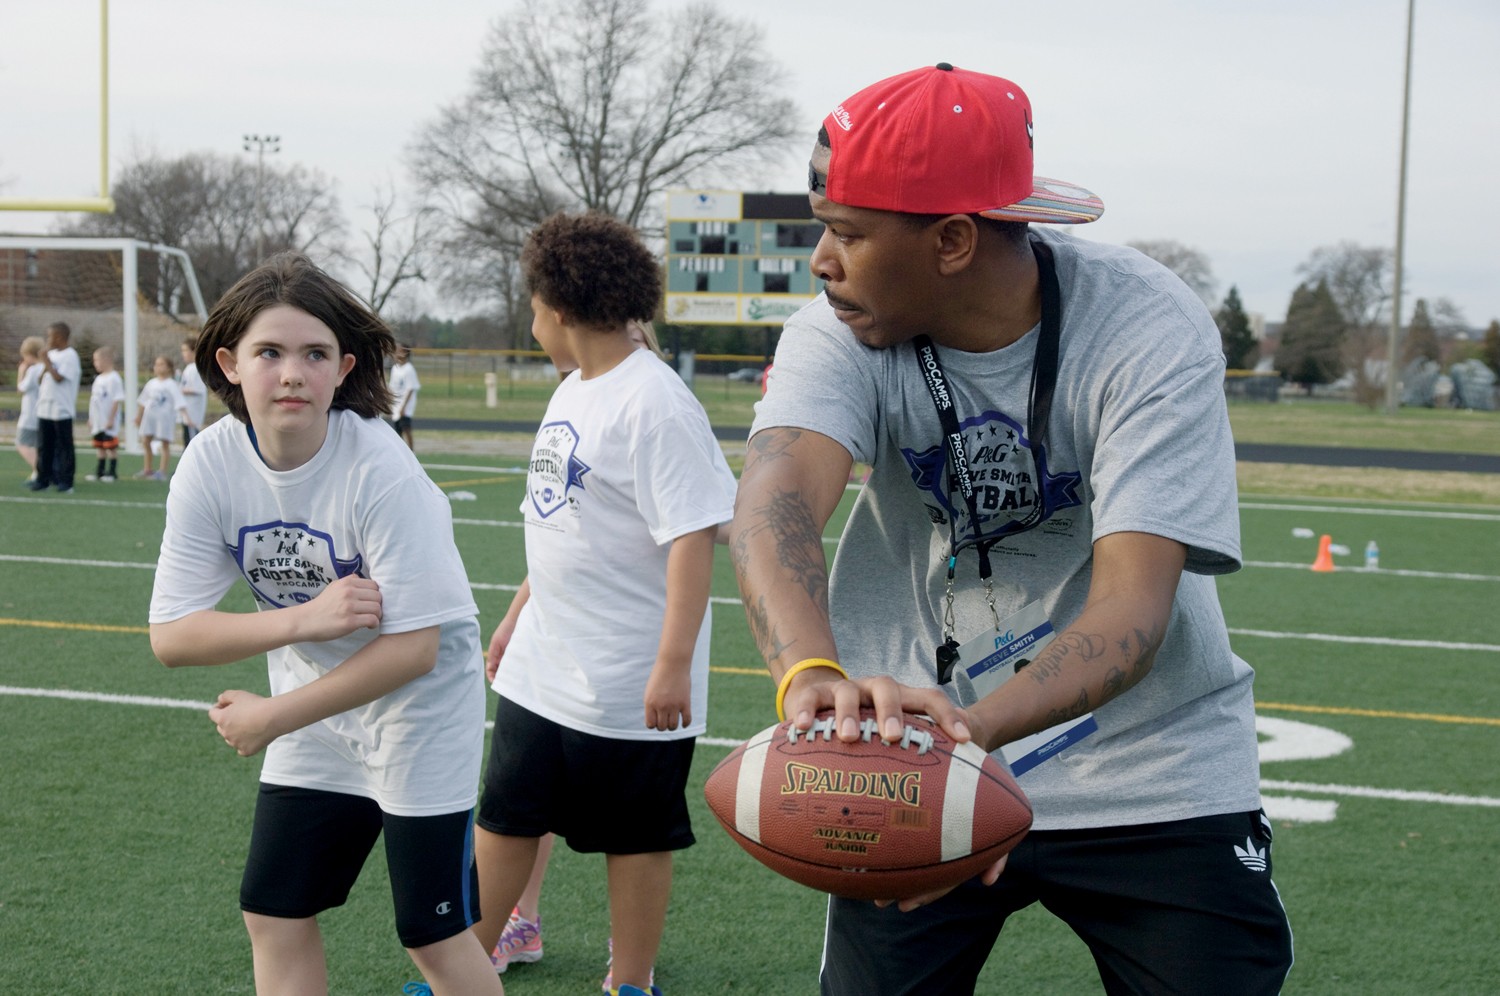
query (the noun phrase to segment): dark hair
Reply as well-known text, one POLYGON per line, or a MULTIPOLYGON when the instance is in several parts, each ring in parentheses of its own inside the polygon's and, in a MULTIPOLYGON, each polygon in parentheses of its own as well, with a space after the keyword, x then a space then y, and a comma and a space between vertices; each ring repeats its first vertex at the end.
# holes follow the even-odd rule
POLYGON ((195 364, 208 388, 217 394, 237 420, 249 422, 241 388, 229 382, 218 364, 216 353, 221 348, 233 351, 251 323, 263 310, 282 305, 296 308, 321 321, 335 334, 340 354, 352 354, 357 362, 333 395, 332 409, 348 409, 365 418, 379 417, 388 411, 394 401, 384 378, 383 358, 394 351, 395 339, 389 327, 347 289, 300 253, 280 253, 239 279, 214 306, 198 338, 195 364))
POLYGON ((595 327, 619 326, 631 320, 650 321, 654 315, 662 295, 662 274, 659 264, 632 227, 606 215, 591 212, 577 215, 554 213, 529 234, 521 255, 523 274, 530 291, 580 325, 595 327))
POLYGON ((63 321, 55 321, 46 326, 46 331, 51 332, 55 330, 61 333, 65 342, 71 339, 71 330, 69 325, 63 321))

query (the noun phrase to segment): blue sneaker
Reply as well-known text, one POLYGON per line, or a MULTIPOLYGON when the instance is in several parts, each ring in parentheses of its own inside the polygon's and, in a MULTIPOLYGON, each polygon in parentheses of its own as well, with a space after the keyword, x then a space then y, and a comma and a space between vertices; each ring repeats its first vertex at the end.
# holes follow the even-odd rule
POLYGON ((661 990, 653 983, 650 987, 649 992, 638 987, 628 984, 623 984, 617 989, 611 990, 611 996, 662 996, 661 990))
POLYGON ((433 991, 427 983, 420 981, 408 982, 403 986, 402 993, 411 996, 433 996, 433 991))

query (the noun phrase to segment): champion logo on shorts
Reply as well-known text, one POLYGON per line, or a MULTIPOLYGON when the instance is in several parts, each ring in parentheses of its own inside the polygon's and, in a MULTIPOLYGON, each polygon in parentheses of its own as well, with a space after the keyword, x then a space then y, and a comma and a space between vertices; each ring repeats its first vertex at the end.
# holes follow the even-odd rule
POLYGON ((1256 872, 1264 872, 1267 867, 1267 849, 1257 849, 1252 839, 1247 836, 1245 849, 1235 845, 1234 850, 1238 859, 1246 868, 1256 872))

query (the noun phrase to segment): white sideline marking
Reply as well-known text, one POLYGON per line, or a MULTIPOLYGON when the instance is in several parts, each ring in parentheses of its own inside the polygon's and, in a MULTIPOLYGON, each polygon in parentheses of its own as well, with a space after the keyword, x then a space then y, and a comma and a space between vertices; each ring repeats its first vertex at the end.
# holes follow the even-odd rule
POLYGON ((0 554, 0 562, 15 562, 48 564, 64 566, 79 566, 113 568, 129 568, 155 570, 156 566, 155 562, 123 562, 47 557, 24 555, 14 555, 0 554))
POLYGON ((1326 823, 1334 821, 1337 815, 1338 802, 1330 800, 1312 800, 1293 797, 1271 796, 1263 795, 1261 799, 1262 807, 1268 817, 1274 821, 1281 821, 1301 823, 1326 823))
MULTIPOLYGON (((1475 574, 1458 572, 1450 573, 1404 569, 1352 567, 1336 567, 1336 573, 1352 573, 1469 581, 1500 581, 1500 576, 1475 574)), ((1243 561, 1243 567, 1310 570, 1310 565, 1306 563, 1243 561)))
POLYGON ((1500 514, 1399 509, 1387 509, 1363 507, 1333 506, 1248 502, 1243 501, 1239 503, 1239 509, 1314 512, 1321 513, 1342 513, 1360 515, 1469 520, 1473 521, 1500 522, 1500 514))
MULTIPOLYGON (((1447 650, 1468 650, 1488 652, 1500 652, 1500 645, 1475 643, 1311 633, 1284 632, 1230 627, 1227 631, 1232 635, 1237 635, 1279 639, 1296 639, 1327 642, 1447 650)), ((26 555, 0 554, 0 562, 40 563, 52 565, 155 570, 156 563, 100 561, 84 559, 51 558, 26 555)), ((518 585, 471 582, 470 587, 475 590, 488 591, 517 591, 518 585)), ((712 596, 709 600, 711 604, 741 606, 743 600, 730 596, 712 596)), ((519 523, 493 523, 480 521, 479 524, 520 525, 519 523)))
MULTIPOLYGON (((1305 783, 1267 779, 1261 779, 1261 788, 1277 791, 1302 792, 1324 795, 1338 795, 1396 801, 1500 808, 1500 798, 1341 785, 1305 783)), ((212 703, 143 696, 112 694, 60 689, 30 688, 0 685, 0 695, 46 698, 201 710, 206 711, 212 703)), ((738 746, 743 740, 702 736, 697 742, 710 746, 730 748, 738 746)))
POLYGON ((1454 805, 1500 808, 1500 798, 1392 789, 1379 789, 1371 787, 1305 783, 1267 779, 1261 779, 1261 789, 1314 793, 1324 795, 1338 795, 1394 801, 1427 802, 1454 805))
POLYGON ((7 496, 0 496, 0 502, 63 504, 94 507, 136 508, 165 510, 165 501, 157 503, 117 501, 113 500, 80 498, 75 495, 59 496, 52 498, 7 496))
POLYGON ((0 685, 0 694, 4 695, 113 703, 118 704, 151 706, 200 710, 205 712, 212 707, 213 703, 143 696, 77 691, 73 690, 28 688, 0 685))
POLYGON ((1470 650, 1488 652, 1500 652, 1500 645, 1489 644, 1358 636, 1312 633, 1283 632, 1229 627, 1228 632, 1232 635, 1249 636, 1273 639, 1293 639, 1350 644, 1358 644, 1446 650, 1470 650))

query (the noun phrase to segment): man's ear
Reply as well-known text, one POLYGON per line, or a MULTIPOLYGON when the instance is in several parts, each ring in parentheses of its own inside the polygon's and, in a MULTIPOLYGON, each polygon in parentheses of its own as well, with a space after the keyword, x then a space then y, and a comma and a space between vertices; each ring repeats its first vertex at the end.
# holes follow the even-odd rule
POLYGON ((230 383, 238 385, 240 382, 237 367, 237 359, 232 351, 221 346, 215 352, 215 359, 220 369, 230 383))
POLYGON ((973 262, 978 246, 978 227, 973 218, 965 214, 953 214, 939 221, 934 228, 936 243, 936 256, 939 272, 944 275, 953 275, 969 267, 973 262))

